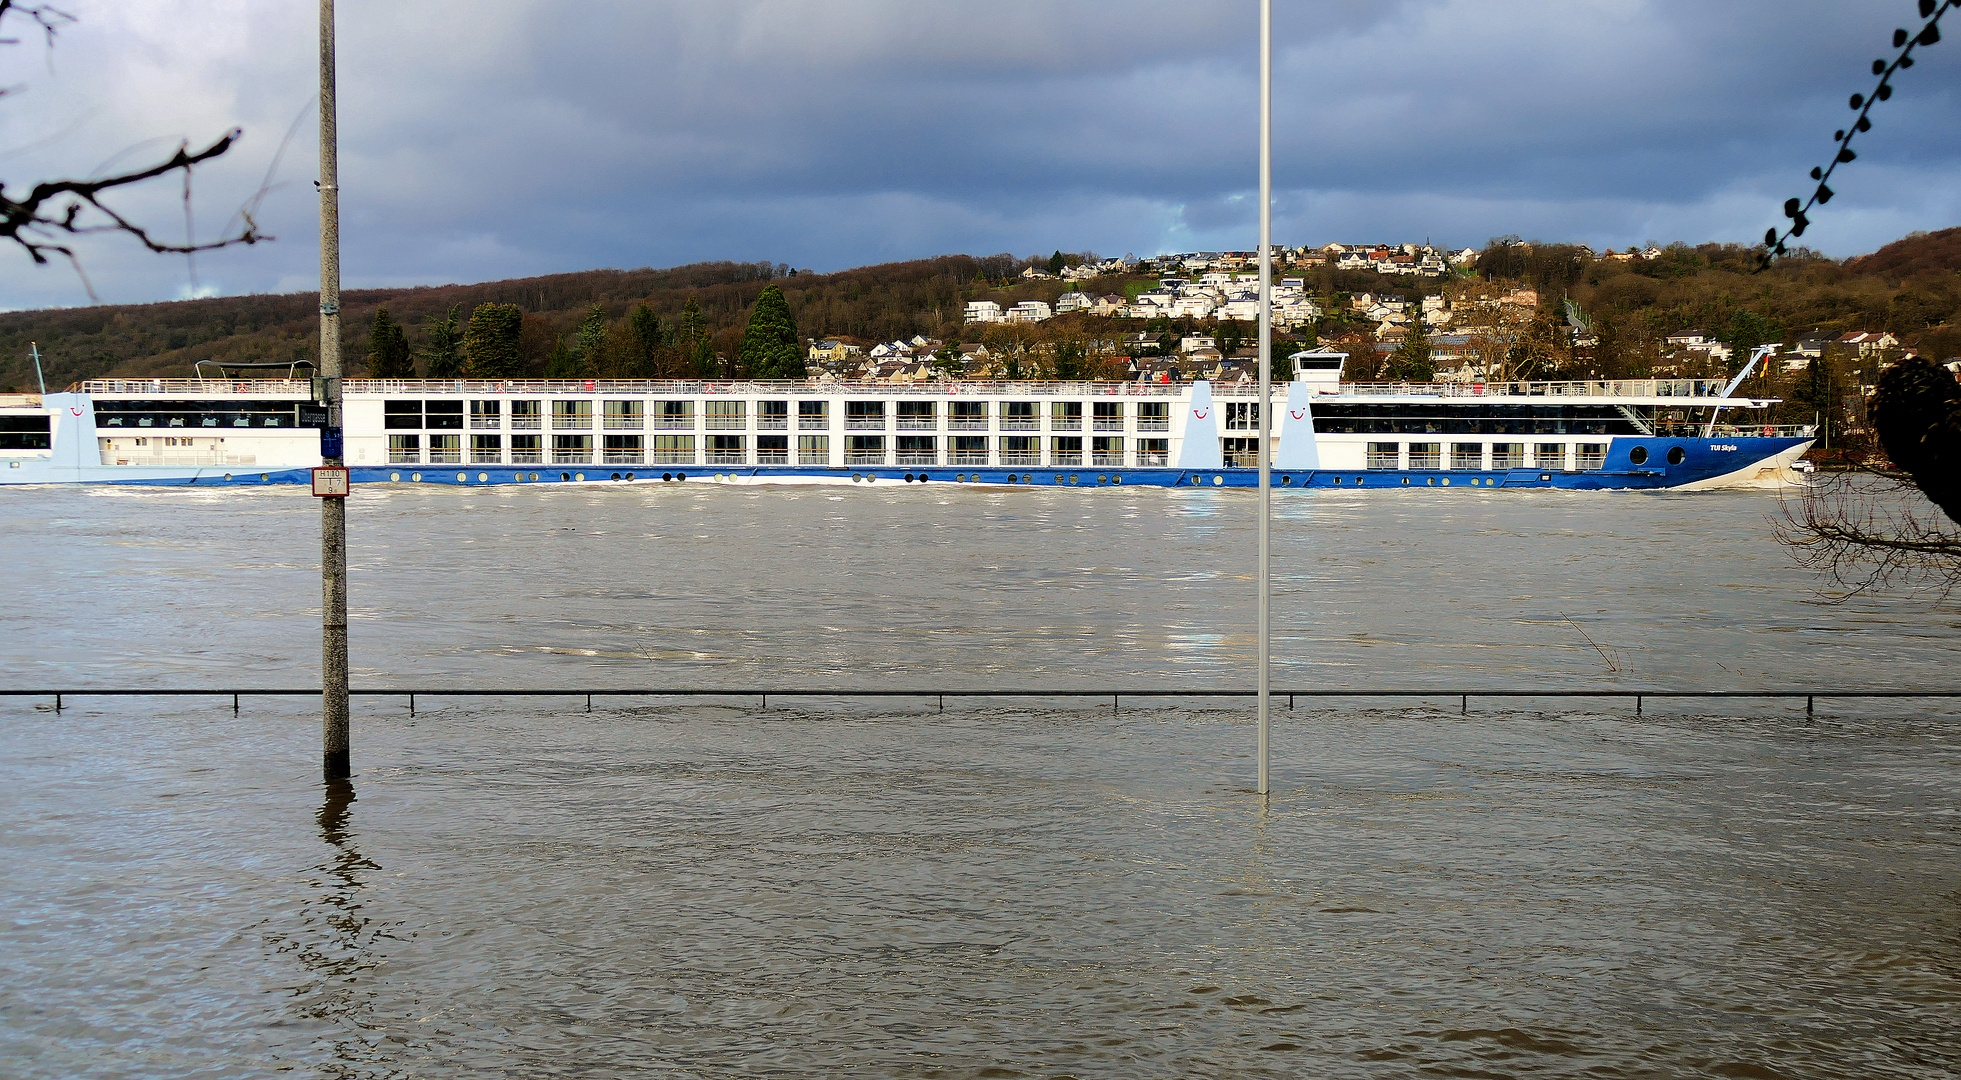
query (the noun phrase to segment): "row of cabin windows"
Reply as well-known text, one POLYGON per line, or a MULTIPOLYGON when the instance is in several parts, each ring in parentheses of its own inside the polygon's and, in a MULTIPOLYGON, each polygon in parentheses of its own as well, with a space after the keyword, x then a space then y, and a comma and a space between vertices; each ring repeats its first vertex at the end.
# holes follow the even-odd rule
MULTIPOLYGON (((1318 432, 1333 434, 1362 434, 1637 435, 1645 433, 1623 414, 1605 406, 1527 407, 1484 406, 1438 410, 1433 406, 1411 405, 1377 406, 1331 405, 1315 407, 1314 424, 1318 432)), ((1227 402, 1224 411, 1224 430, 1252 431, 1259 428, 1259 406, 1257 402, 1227 402)))
MULTIPOLYGON (((1366 468, 1373 469, 1441 470, 1445 468, 1444 444, 1435 442, 1414 442, 1407 444, 1407 464, 1403 464, 1403 444, 1395 442, 1371 442, 1367 444, 1366 468)), ((1449 443, 1449 469, 1473 471, 1498 470, 1527 467, 1528 444, 1509 442, 1491 443, 1489 465, 1485 461, 1485 443, 1449 443)), ((1531 468, 1558 471, 1568 470, 1568 446, 1564 443, 1538 443, 1529 445, 1531 468)), ((1592 471, 1603 468, 1607 449, 1606 443, 1579 443, 1574 446, 1572 468, 1579 471, 1592 471)))
MULTIPOLYGON (((599 445, 611 449, 641 448, 686 449, 694 447, 696 435, 604 435, 599 445)), ((743 449, 752 437, 758 450, 789 450, 791 436, 710 435, 701 437, 703 446, 712 449, 743 449)), ((1039 451, 1040 436, 1002 436, 997 439, 999 450, 1015 452, 1039 451)), ((948 436, 946 441, 951 451, 987 451, 989 436, 948 436)), ((939 436, 897 436, 893 443, 899 450, 936 450, 939 436)), ((846 436, 845 445, 853 450, 877 450, 885 446, 886 436, 846 436)), ((594 446, 592 435, 554 435, 549 438, 556 449, 594 446)), ((1121 452, 1126 440, 1120 436, 1091 436, 1091 448, 1097 452, 1121 452)), ((470 435, 469 446, 477 450, 503 449, 506 435, 470 435)), ((508 435, 511 450, 542 449, 544 436, 536 435, 508 435)), ((424 444, 422 435, 397 434, 388 436, 390 449, 418 449, 424 444)), ((1084 440, 1081 436, 1057 436, 1050 439, 1052 450, 1081 452, 1084 440)), ((796 447, 801 450, 826 450, 830 436, 795 436, 796 447)), ((464 435, 428 435, 430 448, 461 448, 464 435)), ((1139 448, 1163 450, 1169 446, 1166 439, 1136 439, 1139 448)))
MULTIPOLYGON (((506 404, 515 427, 540 426, 542 402, 538 400, 395 399, 384 402, 384 428, 391 430, 463 430, 466 404, 470 427, 500 427, 506 404)), ((639 400, 601 400, 601 416, 608 420, 634 420, 650 415, 663 421, 691 420, 695 413, 695 400, 657 400, 650 404, 639 400)), ((592 400, 552 400, 551 411, 555 425, 561 420, 588 419, 594 414, 592 400)), ((887 401, 845 401, 844 414, 847 421, 884 421, 887 401)), ((703 415, 711 419, 746 419, 749 402, 743 400, 711 401, 701 402, 703 415)), ((930 400, 896 402, 898 420, 937 420, 941 402, 930 400)), ((988 401, 948 401, 946 415, 953 420, 985 421, 990 413, 988 401)), ((998 415, 1003 420, 1036 420, 1040 403, 1033 401, 1000 401, 998 415)), ((754 402, 758 422, 788 422, 789 400, 754 402)), ((1091 402, 1091 417, 1098 422, 1116 422, 1125 419, 1125 402, 1091 402)), ((796 408, 800 423, 829 420, 829 401, 799 401, 796 408)), ((1053 401, 1048 412, 1053 420, 1080 421, 1084 415, 1083 402, 1053 401)), ((1136 402, 1139 421, 1164 421, 1169 419, 1169 402, 1136 402)))
MULTIPOLYGON (((609 450, 693 450, 698 437, 692 435, 601 435, 599 447, 609 450)), ((1002 453, 1037 453, 1042 449, 1040 436, 1001 436, 996 441, 1002 453)), ((892 441, 899 452, 935 452, 938 448, 938 436, 898 436, 892 441)), ((751 436, 709 435, 700 440, 705 449, 721 451, 745 450, 751 436)), ((949 436, 946 447, 953 452, 988 452, 989 436, 949 436)), ((390 456, 417 452, 423 448, 423 435, 398 434, 389 436, 390 456)), ((844 448, 853 452, 877 452, 885 449, 886 436, 845 436, 844 448)), ((593 449, 593 435, 552 435, 549 442, 553 450, 593 449)), ((468 437, 472 452, 495 452, 505 449, 505 435, 473 435, 468 437)), ((1121 454, 1126 446, 1124 437, 1090 437, 1091 451, 1100 454, 1121 454)), ((432 452, 461 451, 463 435, 428 435, 427 446, 432 452)), ((509 435, 509 449, 515 452, 543 450, 545 436, 536 435, 509 435)), ((1050 448, 1055 453, 1082 453, 1084 438, 1076 436, 1051 437, 1050 448)), ((791 436, 753 436, 757 451, 788 451, 791 436)), ((795 436, 798 451, 828 452, 829 436, 795 436)), ((1141 453, 1167 453, 1168 439, 1140 439, 1135 442, 1141 453)))
POLYGON ((45 415, 30 416, 0 416, 0 450, 43 450, 51 448, 51 418, 45 415))

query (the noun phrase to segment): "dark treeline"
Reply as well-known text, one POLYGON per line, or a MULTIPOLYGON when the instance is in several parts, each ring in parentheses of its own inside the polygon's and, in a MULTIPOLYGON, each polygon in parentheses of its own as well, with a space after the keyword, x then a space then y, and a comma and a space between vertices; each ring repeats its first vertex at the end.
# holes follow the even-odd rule
MULTIPOLYGON (((376 310, 383 307, 404 335, 416 374, 426 374, 431 333, 455 310, 464 326, 482 304, 512 305, 522 313, 517 374, 542 377, 556 354, 574 357, 585 374, 618 375, 633 337, 632 314, 643 308, 658 320, 661 353, 653 359, 664 375, 725 375, 739 355, 742 333, 756 299, 772 282, 781 289, 804 335, 847 335, 871 341, 938 333, 959 325, 966 299, 1012 279, 1032 260, 1003 255, 978 258, 961 255, 880 265, 826 274, 795 273, 785 264, 717 262, 663 269, 601 270, 466 285, 349 291, 343 293, 343 359, 350 374, 366 374, 376 310), (581 348, 582 330, 589 347, 595 311, 605 336, 603 349, 581 348)), ((32 388, 28 341, 39 342, 50 388, 97 376, 186 377, 196 361, 276 362, 317 357, 317 299, 311 293, 0 313, 0 387, 32 388)), ((1014 298, 1059 292, 1051 287, 1013 290, 1014 298)), ((642 313, 639 338, 650 325, 642 313)))

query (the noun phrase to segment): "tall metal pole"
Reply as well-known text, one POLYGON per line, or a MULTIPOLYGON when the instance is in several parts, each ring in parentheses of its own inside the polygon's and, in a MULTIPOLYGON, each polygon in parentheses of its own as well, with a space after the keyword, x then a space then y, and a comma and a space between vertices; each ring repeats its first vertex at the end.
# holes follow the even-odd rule
POLYGON ((39 390, 42 397, 46 396, 45 382, 41 368, 37 342, 30 342, 30 348, 35 368, 39 390))
POLYGON ((1271 437, 1272 416, 1271 365, 1272 344, 1271 307, 1272 269, 1271 240, 1271 0, 1260 0, 1260 203, 1259 236, 1260 297, 1258 331, 1259 399, 1258 425, 1259 515, 1257 534, 1258 560, 1258 677, 1258 794, 1269 794, 1270 672, 1270 567, 1271 437))
MULTIPOLYGON (((319 18, 320 138, 320 346, 327 424, 322 440, 323 465, 343 465, 340 327, 340 279, 338 222, 337 143, 334 0, 321 0, 319 18)), ((324 777, 331 782, 351 776, 349 723, 345 503, 344 498, 322 498, 323 651, 322 655, 323 749, 324 777)))

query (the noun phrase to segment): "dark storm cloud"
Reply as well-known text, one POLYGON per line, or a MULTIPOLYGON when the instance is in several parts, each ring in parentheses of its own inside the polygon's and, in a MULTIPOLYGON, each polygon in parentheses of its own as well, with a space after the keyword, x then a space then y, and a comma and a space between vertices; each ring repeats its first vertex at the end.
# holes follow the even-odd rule
MULTIPOLYGON (((881 0, 749 0, 566 4, 342 1, 341 116, 349 283, 435 282, 717 258, 769 258, 822 269, 950 251, 1150 251, 1253 243, 1257 4, 1185 0, 966 3, 881 0)), ((1503 232, 1616 246, 1648 240, 1746 240, 1759 236, 1849 115, 1843 105, 1912 3, 1426 0, 1380 3, 1276 2, 1276 220, 1281 240, 1425 239, 1471 245, 1503 232)), ((310 12, 160 2, 144 16, 94 6, 57 49, 57 75, 23 66, 20 78, 59 105, 40 126, 7 120, 4 146, 60 135, 24 160, 38 168, 97 157, 146 135, 249 127, 249 154, 199 189, 216 219, 248 193, 311 88, 310 12)), ((1867 250, 1908 230, 1951 225, 1961 207, 1952 124, 1961 53, 1943 43, 1904 77, 1809 240, 1837 255, 1867 250)), ((312 279, 311 127, 288 152, 264 216, 281 244, 201 261, 205 284, 229 291, 305 287, 312 279)), ((173 295, 187 285, 180 264, 99 251, 91 265, 104 291, 128 299, 173 295)), ((0 306, 75 301, 72 278, 0 265, 0 306)), ((171 192, 154 192, 146 208, 168 215, 171 192)))

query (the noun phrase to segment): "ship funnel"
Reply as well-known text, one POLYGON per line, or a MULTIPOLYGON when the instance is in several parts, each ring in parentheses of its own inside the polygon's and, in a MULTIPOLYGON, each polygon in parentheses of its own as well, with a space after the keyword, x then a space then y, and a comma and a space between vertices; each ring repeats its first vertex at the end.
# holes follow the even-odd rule
POLYGON ((1285 411, 1280 420, 1278 445, 1272 465, 1274 469, 1299 470, 1318 470, 1320 467, 1314 422, 1310 404, 1314 392, 1304 380, 1297 379, 1287 384, 1285 411))
POLYGON ((1200 380, 1192 383, 1192 391, 1183 419, 1183 436, 1175 467, 1182 469, 1218 469, 1224 466, 1217 416, 1208 381, 1200 380))

